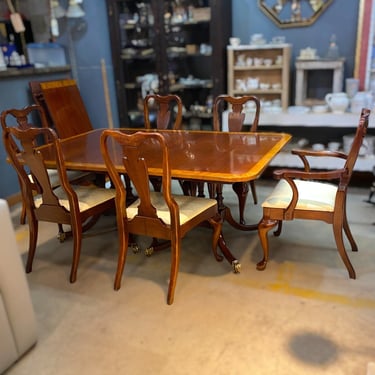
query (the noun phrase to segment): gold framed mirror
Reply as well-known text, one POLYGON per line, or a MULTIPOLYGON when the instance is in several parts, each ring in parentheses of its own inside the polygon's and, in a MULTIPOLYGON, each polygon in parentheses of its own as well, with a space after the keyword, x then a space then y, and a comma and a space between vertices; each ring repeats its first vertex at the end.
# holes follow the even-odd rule
POLYGON ((260 8, 275 24, 281 28, 299 27, 308 26, 314 23, 324 11, 334 0, 258 0, 258 4, 260 8))

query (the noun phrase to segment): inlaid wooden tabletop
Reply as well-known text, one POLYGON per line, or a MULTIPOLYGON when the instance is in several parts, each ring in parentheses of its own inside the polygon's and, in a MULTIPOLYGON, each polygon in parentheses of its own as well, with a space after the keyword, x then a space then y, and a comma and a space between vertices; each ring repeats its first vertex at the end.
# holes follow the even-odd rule
MULTIPOLYGON (((158 130, 166 139, 171 158, 172 177, 176 178, 201 180, 224 183, 243 182, 259 178, 272 159, 291 140, 291 135, 283 133, 264 132, 250 133, 243 132, 239 133, 228 132, 171 130, 158 130)), ((95 130, 63 140, 62 145, 67 168, 74 170, 84 170, 98 172, 104 172, 106 168, 100 152, 100 137, 103 129, 95 129, 95 130)), ((48 167, 54 167, 54 162, 49 147, 43 147, 42 152, 48 167)), ((156 157, 149 173, 161 176, 160 161, 156 157)), ((113 152, 118 160, 119 170, 124 168, 120 160, 122 151, 114 146, 113 152)), ((119 129, 125 132, 145 131, 145 129, 119 129)))

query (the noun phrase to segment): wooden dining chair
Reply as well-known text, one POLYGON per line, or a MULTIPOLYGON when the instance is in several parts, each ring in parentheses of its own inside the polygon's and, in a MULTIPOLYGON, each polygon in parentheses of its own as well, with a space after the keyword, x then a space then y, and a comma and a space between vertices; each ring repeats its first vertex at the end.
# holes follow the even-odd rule
MULTIPOLYGON (((258 98, 250 95, 239 97, 235 97, 227 95, 220 95, 215 98, 213 106, 213 131, 219 131, 223 130, 221 125, 222 121, 223 111, 227 110, 227 115, 228 131, 233 132, 249 131, 256 132, 259 124, 260 108, 260 102, 258 98), (251 108, 253 115, 253 121, 251 127, 248 126, 244 127, 245 115, 244 111, 247 107, 251 108)), ((248 182, 239 182, 233 183, 232 187, 238 198, 239 206, 239 222, 245 225, 244 212, 250 184, 254 204, 257 204, 257 195, 254 181, 248 182)), ((210 197, 214 194, 213 188, 216 188, 216 193, 221 194, 222 186, 218 184, 217 186, 209 185, 210 197)))
POLYGON ((171 263, 167 303, 172 304, 174 299, 174 295, 180 260, 181 242, 186 233, 201 223, 208 221, 213 228, 212 247, 216 259, 218 259, 217 248, 222 226, 222 220, 218 212, 216 200, 180 195, 172 195, 171 188, 171 172, 169 151, 162 135, 156 132, 139 132, 129 135, 117 130, 105 130, 101 137, 101 152, 107 168, 116 190, 116 211, 119 241, 119 248, 118 263, 114 286, 115 290, 119 290, 126 259, 129 239, 129 234, 147 236, 170 241, 171 253, 171 263), (139 199, 128 207, 125 206, 127 192, 118 171, 122 163, 137 192, 139 199), (150 191, 149 174, 156 167, 162 170, 162 192, 150 191))
POLYGON ((280 235, 283 221, 296 219, 315 220, 320 220, 332 225, 337 249, 349 273, 349 277, 355 279, 356 275, 344 246, 343 232, 349 241, 352 251, 358 250, 349 227, 346 208, 347 192, 355 164, 364 138, 367 132, 370 110, 363 108, 355 136, 348 154, 337 151, 292 150, 292 153, 298 156, 302 161, 304 170, 281 169, 274 171, 274 178, 279 181, 273 191, 262 204, 263 210, 263 216, 258 226, 258 232, 264 255, 262 260, 257 265, 257 270, 265 270, 269 257, 269 244, 267 235, 270 230, 278 225, 278 229, 274 232, 276 236, 280 235), (334 170, 326 171, 312 171, 308 160, 313 157, 328 157, 345 159, 344 167, 334 170))
POLYGON ((60 229, 59 238, 62 242, 70 234, 73 238, 73 256, 69 282, 76 282, 78 265, 81 251, 82 233, 92 227, 103 213, 115 207, 114 197, 115 193, 114 189, 101 188, 94 185, 75 185, 69 181, 65 164, 60 140, 53 129, 46 127, 34 127, 29 119, 31 112, 35 109, 43 114, 40 106, 31 106, 20 110, 14 109, 6 110, 1 113, 1 122, 3 129, 3 142, 11 164, 16 170, 20 184, 21 193, 26 209, 27 220, 29 228, 29 247, 26 272, 31 272, 38 238, 38 222, 43 221, 58 223, 60 229), (40 152, 36 149, 41 139, 46 139, 52 148, 51 153, 55 159, 59 180, 58 187, 54 188, 40 152), (7 126, 7 117, 13 117, 17 119, 18 126, 7 126), (63 230, 63 225, 69 225, 72 230, 67 232, 63 230))
MULTIPOLYGON (((27 110, 30 116, 34 116, 34 122, 37 122, 39 127, 47 128, 51 126, 50 125, 47 119, 46 113, 44 109, 36 105, 27 106, 27 110)), ((67 171, 68 180, 75 183, 85 182, 93 180, 93 176, 92 173, 84 171, 67 171)), ((18 111, 19 115, 12 116, 13 124, 8 121, 10 118, 3 117, 1 121, 1 125, 4 132, 6 127, 13 126, 19 126, 22 121, 25 128, 29 124, 25 120, 23 112, 19 112, 18 111)), ((57 170, 55 169, 47 169, 52 188, 57 187, 60 182, 57 170)), ((22 202, 21 212, 20 217, 20 223, 23 225, 26 221, 26 208, 24 202, 22 202)), ((13 142, 13 147, 15 148, 15 152, 18 152, 18 148, 17 144, 13 142)), ((29 173, 29 177, 32 183, 32 175, 29 173)), ((48 141, 47 139, 44 139, 44 143, 48 141)))
MULTIPOLYGON (((153 94, 148 94, 144 99, 144 124, 146 129, 156 128, 157 129, 172 129, 177 130, 181 128, 182 122, 182 110, 183 106, 181 98, 179 96, 172 94, 165 95, 153 94), (153 121, 151 113, 156 118, 153 121)), ((150 181, 152 184, 155 191, 161 191, 161 178, 157 176, 150 176, 150 181)))
POLYGON ((153 128, 160 129, 168 129, 168 128, 177 130, 181 129, 182 124, 183 106, 181 98, 179 96, 172 94, 165 95, 153 94, 148 94, 144 99, 144 120, 145 128, 149 129, 153 128), (151 121, 151 113, 156 115, 155 121, 151 121))

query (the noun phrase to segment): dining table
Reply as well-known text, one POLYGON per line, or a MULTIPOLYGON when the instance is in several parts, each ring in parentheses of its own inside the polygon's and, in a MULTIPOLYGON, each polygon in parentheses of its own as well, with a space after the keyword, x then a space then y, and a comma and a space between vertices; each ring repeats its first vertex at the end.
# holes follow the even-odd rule
MULTIPOLYGON (((173 179, 196 181, 201 181, 220 184, 232 184, 236 182, 247 182, 259 178, 273 159, 291 139, 291 135, 286 133, 270 132, 235 132, 184 130, 163 130, 132 128, 118 128, 117 130, 130 134, 138 131, 155 132, 162 134, 166 142, 170 156, 171 175, 173 179)), ((100 151, 100 138, 104 129, 95 129, 84 133, 60 140, 65 161, 65 165, 68 170, 75 170, 105 173, 106 167, 100 151)), ((223 218, 238 229, 247 230, 257 230, 257 224, 244 225, 238 226, 232 217, 229 207, 226 206, 222 196, 218 196, 218 208, 223 218)), ((234 272, 239 272, 240 264, 226 244, 223 236, 220 237, 219 246, 223 255, 232 266, 234 272)), ((56 166, 54 153, 52 145, 45 145, 39 148, 47 167, 52 169, 56 166)), ((121 160, 122 155, 121 148, 114 143, 110 150, 119 172, 127 173, 121 160)), ((162 176, 161 161, 158 157, 154 157, 148 171, 150 175, 162 176)))

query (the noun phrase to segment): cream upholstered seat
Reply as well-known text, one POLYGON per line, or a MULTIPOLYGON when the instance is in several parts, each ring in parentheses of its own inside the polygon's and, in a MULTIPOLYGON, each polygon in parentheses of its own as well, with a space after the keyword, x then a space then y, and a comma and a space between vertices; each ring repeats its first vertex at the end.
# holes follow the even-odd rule
MULTIPOLYGON (((179 207, 179 219, 181 226, 193 218, 216 204, 217 204, 216 200, 193 197, 189 196, 173 195, 173 198, 179 207)), ((156 209, 158 217, 167 225, 171 225, 171 220, 169 207, 167 205, 162 193, 158 192, 150 192, 151 203, 156 209)), ((138 213, 138 207, 140 203, 140 199, 138 199, 126 209, 127 213, 128 219, 133 219, 138 213)))
POLYGON ((60 230, 60 240, 65 239, 66 234, 73 234, 73 257, 70 276, 70 281, 75 283, 76 279, 82 240, 82 233, 94 225, 102 213, 114 208, 114 199, 115 193, 113 189, 106 189, 91 185, 87 186, 75 185, 68 180, 66 168, 60 140, 53 129, 47 127, 37 128, 32 126, 28 119, 29 115, 36 109, 42 111, 39 106, 31 106, 20 110, 12 109, 1 112, 1 121, 3 129, 3 142, 10 161, 17 173, 29 227, 29 248, 26 271, 31 273, 33 260, 36 249, 38 234, 38 221, 45 221, 57 223, 60 230), (51 154, 54 155, 59 178, 59 187, 54 188, 50 180, 49 170, 45 166, 42 154, 37 149, 39 138, 45 139, 51 148, 51 154), (16 118, 19 125, 7 127, 7 116, 16 118), (66 233, 63 229, 63 224, 71 226, 71 232, 66 233), (32 174, 32 179, 28 176, 32 174))
POLYGON ((300 157, 304 166, 304 171, 285 169, 274 171, 274 177, 280 180, 273 191, 265 200, 262 205, 263 211, 263 216, 258 226, 258 232, 263 251, 263 258, 257 265, 257 270, 265 270, 269 256, 269 245, 267 233, 278 224, 278 229, 273 233, 280 236, 283 220, 303 219, 310 220, 320 220, 332 225, 337 249, 348 271, 350 278, 355 278, 356 274, 345 249, 343 237, 344 232, 349 241, 352 251, 357 251, 357 246, 350 231, 346 209, 347 190, 362 143, 367 131, 370 111, 363 108, 355 136, 348 155, 341 152, 301 150, 293 150, 292 153, 300 157), (309 162, 310 157, 334 157, 344 159, 345 163, 343 168, 327 171, 312 171, 309 162))
POLYGON ((168 292, 167 303, 172 305, 174 298, 174 294, 180 261, 181 241, 186 233, 201 223, 207 221, 213 227, 212 244, 212 250, 219 261, 216 250, 221 233, 222 220, 219 214, 216 200, 187 196, 180 196, 172 195, 171 186, 170 155, 163 136, 157 132, 139 132, 129 135, 117 130, 105 130, 101 137, 101 151, 110 177, 116 189, 116 212, 119 241, 119 248, 118 263, 114 286, 116 290, 120 288, 122 276, 125 264, 130 235, 141 235, 170 241, 171 253, 171 263, 168 292), (127 192, 117 168, 121 160, 124 167, 137 192, 139 199, 127 208, 125 206, 127 192), (161 161, 162 174, 161 179, 161 192, 151 191, 150 187, 148 169, 155 159, 161 161))
MULTIPOLYGON (((113 199, 114 193, 111 189, 105 189, 99 188, 93 185, 79 186, 81 185, 73 185, 75 194, 77 195, 79 208, 80 211, 83 212, 95 206, 104 202, 109 199, 113 199)), ((54 194, 59 198, 59 204, 69 211, 71 210, 69 199, 64 189, 60 186, 53 190, 54 194)), ((43 203, 43 197, 40 195, 36 195, 34 199, 35 208, 39 208, 43 203)))
MULTIPOLYGON (((333 211, 335 206, 335 200, 338 187, 332 184, 301 180, 295 180, 294 183, 295 183, 299 193, 299 197, 294 210, 308 210, 329 211, 333 211)), ((293 192, 291 186, 284 180, 280 180, 272 192, 262 204, 262 207, 287 208, 293 196, 293 192)))

